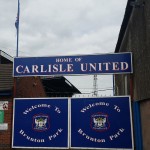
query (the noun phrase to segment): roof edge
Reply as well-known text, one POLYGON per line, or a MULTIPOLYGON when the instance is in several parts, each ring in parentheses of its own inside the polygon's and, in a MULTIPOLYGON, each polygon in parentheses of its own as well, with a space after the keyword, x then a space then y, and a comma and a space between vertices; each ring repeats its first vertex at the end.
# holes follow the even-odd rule
POLYGON ((128 0, 125 12, 124 16, 120 30, 117 42, 115 50, 115 53, 118 53, 120 49, 124 36, 128 25, 131 14, 132 14, 133 6, 131 6, 131 2, 134 2, 136 0, 128 0))
POLYGON ((1 50, 0 51, 0 55, 4 57, 13 62, 13 57, 1 50))

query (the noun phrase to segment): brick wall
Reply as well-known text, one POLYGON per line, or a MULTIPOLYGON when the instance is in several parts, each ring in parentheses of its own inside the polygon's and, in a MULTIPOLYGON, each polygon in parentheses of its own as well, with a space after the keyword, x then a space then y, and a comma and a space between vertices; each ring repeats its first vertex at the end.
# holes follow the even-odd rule
POLYGON ((16 86, 17 84, 16 89, 16 97, 28 98, 39 97, 46 97, 46 93, 45 92, 41 81, 39 77, 24 77, 22 78, 18 78, 16 82, 17 83, 16 86))
POLYGON ((8 101, 9 105, 8 103, 8 110, 4 110, 4 123, 8 123, 8 130, 0 131, 0 150, 5 149, 9 149, 10 147, 11 141, 12 125, 12 109, 13 105, 12 102, 12 98, 5 97, 1 97, 1 101, 2 100, 8 101))
MULTIPOLYGON (((17 82, 16 91, 16 97, 21 98, 25 98, 30 97, 28 98, 35 97, 46 97, 46 95, 43 86, 39 77, 22 77, 24 78, 17 79, 16 84, 17 82)), ((11 97, 0 97, 0 100, 4 100, 9 101, 8 110, 5 110, 4 117, 4 123, 8 123, 8 130, 4 131, 0 131, 0 150, 11 150, 12 132, 12 126, 13 108, 13 98, 11 97)))

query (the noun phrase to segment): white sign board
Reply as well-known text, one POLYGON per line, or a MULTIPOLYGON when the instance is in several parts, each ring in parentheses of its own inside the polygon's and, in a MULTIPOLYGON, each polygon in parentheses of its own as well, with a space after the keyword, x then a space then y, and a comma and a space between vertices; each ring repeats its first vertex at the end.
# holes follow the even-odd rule
POLYGON ((0 123, 0 130, 8 130, 8 123, 0 123))
POLYGON ((8 101, 0 101, 0 110, 8 110, 8 101))

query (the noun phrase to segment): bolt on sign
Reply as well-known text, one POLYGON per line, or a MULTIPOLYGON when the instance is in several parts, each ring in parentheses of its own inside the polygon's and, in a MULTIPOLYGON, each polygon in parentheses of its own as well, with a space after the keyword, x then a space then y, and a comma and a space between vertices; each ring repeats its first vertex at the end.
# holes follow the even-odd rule
POLYGON ((8 123, 4 123, 4 118, 5 110, 8 110, 8 101, 0 101, 0 130, 8 130, 8 123))
POLYGON ((132 125, 130 97, 106 97, 104 98, 72 98, 71 101, 71 148, 88 148, 95 149, 93 148, 106 149, 133 149, 133 136, 132 125))
POLYGON ((18 98, 14 99, 13 127, 12 140, 12 148, 45 148, 52 149, 57 148, 57 149, 61 148, 92 149, 96 148, 101 149, 133 149, 133 139, 131 110, 130 97, 116 97, 94 98, 72 98, 68 106, 68 98, 55 98, 57 99, 44 98, 22 99, 18 98))
POLYGON ((132 54, 130 53, 115 53, 111 54, 91 55, 85 55, 69 56, 65 56, 45 57, 18 57, 14 58, 13 75, 14 77, 33 76, 38 76, 59 75, 73 75, 94 74, 112 74, 127 73, 131 73, 133 72, 132 65, 132 54))
POLYGON ((3 123, 4 123, 4 110, 0 110, 0 124, 3 123))
POLYGON ((30 99, 32 98, 25 98, 23 99, 15 98, 14 101, 13 125, 12 140, 12 148, 55 148, 68 148, 68 99, 62 98, 54 99, 46 98, 44 99, 36 98, 30 99))
POLYGON ((0 129, 1 131, 6 130, 8 130, 8 123, 0 123, 0 129))
POLYGON ((0 101, 0 110, 8 110, 8 101, 0 101))

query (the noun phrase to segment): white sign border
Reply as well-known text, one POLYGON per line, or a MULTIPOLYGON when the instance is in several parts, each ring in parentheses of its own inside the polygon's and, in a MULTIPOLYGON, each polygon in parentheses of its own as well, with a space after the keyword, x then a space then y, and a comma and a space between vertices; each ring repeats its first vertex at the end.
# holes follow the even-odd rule
MULTIPOLYGON (((116 55, 121 54, 119 55, 124 54, 130 54, 131 56, 131 72, 124 72, 108 73, 94 73, 78 74, 58 74, 52 75, 54 74, 48 75, 18 75, 20 76, 14 75, 14 72, 15 66, 13 62, 13 77, 25 77, 40 76, 44 76, 42 77, 47 76, 61 76, 59 75, 64 76, 78 76, 93 75, 108 75, 123 74, 132 74, 133 72, 133 59, 132 52, 123 52, 121 53, 104 53, 100 54, 96 53, 92 54, 88 54, 80 55, 82 54, 72 55, 63 55, 49 56, 50 57, 48 58, 55 57, 63 57, 67 56, 65 57, 74 56, 84 56, 99 55, 116 55)), ((28 58, 26 57, 14 57, 14 59, 17 58, 17 59, 24 58, 28 58)), ((40 57, 31 57, 34 58, 42 58, 40 57)), ((48 56, 42 56, 44 57, 48 57, 48 56)), ((13 61, 14 63, 14 60, 13 61)))
MULTIPOLYGON (((60 99, 68 99, 68 113, 69 111, 69 101, 68 97, 61 97, 53 98, 43 97, 39 97, 37 98, 14 98, 13 101, 13 113, 12 128, 12 143, 11 147, 14 148, 18 148, 33 149, 69 149, 69 134, 70 136, 69 129, 69 120, 68 123, 68 140, 67 147, 30 147, 16 146, 12 145, 14 144, 14 124, 15 110, 15 101, 19 99, 27 100, 31 100, 35 99, 33 100, 41 99, 45 100, 45 99, 49 100, 60 99)), ((69 114, 68 116, 68 121, 69 119, 69 114)))
MULTIPOLYGON (((71 147, 71 128, 70 131, 70 148, 73 149, 96 149, 109 150, 107 149, 114 150, 134 150, 134 143, 133 128, 133 123, 132 119, 133 121, 132 116, 131 103, 131 99, 130 95, 126 95, 124 96, 118 96, 104 97, 83 97, 82 99, 85 98, 83 99, 90 98, 119 98, 120 97, 120 98, 124 97, 128 97, 129 99, 129 104, 130 116, 131 130, 131 135, 132 145, 132 149, 122 148, 123 149, 117 148, 102 148, 88 147, 71 147)), ((80 99, 82 98, 71 98, 74 99, 80 99)), ((71 126, 71 118, 70 120, 70 128, 71 126)), ((70 111, 71 109, 71 104, 70 106, 70 111)))

